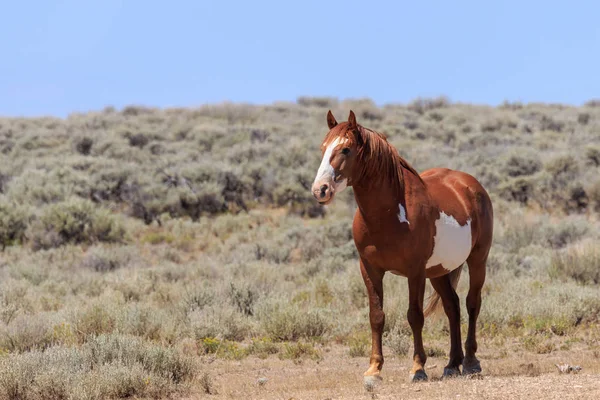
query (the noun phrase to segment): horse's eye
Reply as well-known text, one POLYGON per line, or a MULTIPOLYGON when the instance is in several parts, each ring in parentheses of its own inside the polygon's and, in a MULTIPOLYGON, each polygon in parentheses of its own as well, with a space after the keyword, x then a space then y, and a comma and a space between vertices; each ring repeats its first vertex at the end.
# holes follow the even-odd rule
POLYGON ((350 153, 350 149, 348 148, 343 148, 342 150, 342 154, 347 155, 350 153))

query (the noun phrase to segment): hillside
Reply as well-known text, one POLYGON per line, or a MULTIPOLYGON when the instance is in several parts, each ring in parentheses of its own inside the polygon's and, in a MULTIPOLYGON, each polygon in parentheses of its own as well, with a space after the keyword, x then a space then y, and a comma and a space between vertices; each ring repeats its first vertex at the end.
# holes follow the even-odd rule
MULTIPOLYGON (((330 108, 341 122, 354 109, 360 124, 383 133, 418 172, 436 166, 462 169, 478 178, 493 197, 496 223, 480 320, 484 368, 518 350, 538 357, 576 349, 582 363, 597 366, 599 332, 596 326, 600 321, 600 222, 600 103, 594 100, 581 107, 545 104, 506 104, 496 107, 452 103, 445 98, 419 99, 409 104, 378 107, 368 99, 338 101, 330 98, 299 98, 297 102, 258 106, 243 104, 220 104, 187 109, 156 109, 134 106, 73 115, 66 118, 0 118, 0 354, 0 398, 58 398, 66 392, 74 398, 145 397, 213 390, 209 363, 254 357, 311 363, 327 358, 330 346, 344 346, 344 354, 357 358, 356 377, 360 381, 370 345, 367 302, 350 229, 354 203, 351 188, 325 208, 314 202, 309 189, 320 162, 319 145, 326 132, 326 113, 330 108)), ((409 364, 410 331, 406 325, 407 289, 404 278, 386 278, 386 355, 398 357, 397 364, 409 364)), ((433 357, 444 358, 448 350, 446 321, 442 319, 426 321, 425 346, 433 357)), ((459 287, 464 316, 464 296, 468 281, 464 278, 459 287)))
POLYGON ((88 199, 104 207, 120 207, 126 214, 151 222, 165 212, 174 217, 212 215, 267 206, 293 206, 295 212, 312 216, 322 214, 322 208, 315 206, 307 190, 320 157, 318 146, 325 133, 325 114, 330 107, 341 118, 352 108, 364 125, 385 133, 405 158, 421 171, 432 166, 460 168, 477 176, 494 196, 538 207, 550 212, 585 212, 597 209, 600 203, 598 168, 600 164, 600 106, 593 102, 582 108, 539 104, 531 105, 507 104, 498 108, 453 104, 444 99, 418 100, 408 105, 378 108, 368 100, 338 102, 333 99, 299 98, 298 104, 288 103, 265 106, 227 104, 207 106, 195 109, 151 109, 131 106, 119 112, 109 107, 100 113, 78 114, 65 119, 0 119, 0 150, 3 155, 0 167, 0 191, 6 200, 37 208, 74 197, 88 199))

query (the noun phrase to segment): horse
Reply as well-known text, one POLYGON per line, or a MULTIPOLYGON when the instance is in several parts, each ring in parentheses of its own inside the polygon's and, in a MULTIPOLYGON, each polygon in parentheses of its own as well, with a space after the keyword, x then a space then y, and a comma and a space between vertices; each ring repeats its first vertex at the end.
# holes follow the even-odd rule
POLYGON ((482 373, 481 365, 477 357, 476 326, 482 300, 481 292, 486 278, 486 263, 493 238, 493 209, 491 199, 482 185, 471 175, 461 171, 444 168, 434 168, 418 173, 381 134, 358 124, 354 113, 351 109, 347 121, 338 123, 329 109, 327 120, 329 130, 321 144, 322 160, 311 188, 313 197, 322 205, 330 204, 339 192, 352 186, 357 207, 352 224, 353 239, 359 255, 360 270, 368 295, 372 347, 368 368, 364 373, 365 386, 381 380, 381 372, 384 361, 382 350, 382 334, 385 322, 383 307, 384 294, 382 281, 386 271, 407 278, 409 294, 407 317, 412 333, 414 346, 413 363, 409 376, 411 382, 426 381, 428 377, 425 371, 426 355, 421 337, 425 318, 440 309, 440 300, 449 322, 450 340, 449 360, 443 371, 443 378, 482 373), (464 354, 462 349, 460 321, 460 302, 456 289, 464 262, 467 262, 470 281, 466 302, 468 317, 468 327, 464 354), (427 277, 434 289, 425 310, 423 305, 427 277))

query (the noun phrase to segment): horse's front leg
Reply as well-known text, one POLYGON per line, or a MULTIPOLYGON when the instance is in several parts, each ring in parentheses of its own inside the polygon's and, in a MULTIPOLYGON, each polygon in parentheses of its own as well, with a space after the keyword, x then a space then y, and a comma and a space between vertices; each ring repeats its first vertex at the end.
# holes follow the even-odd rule
POLYGON ((423 381, 428 379, 424 368, 427 357, 424 349, 422 337, 422 331, 424 324, 423 301, 426 282, 424 267, 421 271, 408 278, 409 294, 409 306, 407 316, 413 335, 414 347, 413 362, 413 366, 410 372, 410 379, 414 382, 419 381, 423 381))
POLYGON ((367 289, 368 294, 370 311, 369 316, 372 335, 372 349, 370 359, 370 365, 368 369, 364 374, 365 383, 372 383, 373 380, 380 379, 380 374, 384 361, 382 350, 382 336, 385 320, 385 315, 383 309, 383 281, 384 271, 373 268, 361 258, 360 266, 363 279, 367 289))

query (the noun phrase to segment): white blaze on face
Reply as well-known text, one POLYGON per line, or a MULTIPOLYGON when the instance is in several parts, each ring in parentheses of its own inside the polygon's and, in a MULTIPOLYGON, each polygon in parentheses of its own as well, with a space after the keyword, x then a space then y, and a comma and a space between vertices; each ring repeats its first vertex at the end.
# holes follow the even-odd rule
POLYGON ((333 188, 334 193, 340 192, 345 189, 347 183, 345 179, 337 183, 334 181, 335 177, 335 172, 333 168, 330 163, 330 159, 334 149, 340 144, 345 143, 347 139, 337 137, 334 141, 329 144, 324 153, 323 158, 314 181, 316 183, 324 180, 332 182, 333 188))
POLYGON ((433 253, 426 264, 426 268, 428 268, 441 264, 444 269, 451 271, 457 268, 465 262, 470 253, 472 247, 471 226, 470 218, 465 225, 461 226, 455 218, 440 211, 440 218, 435 221, 436 231, 436 235, 434 238, 434 248, 433 253))
POLYGON ((399 208, 398 218, 401 224, 402 223, 406 222, 408 224, 410 224, 406 216, 406 211, 404 207, 403 207, 401 203, 398 204, 399 208))

